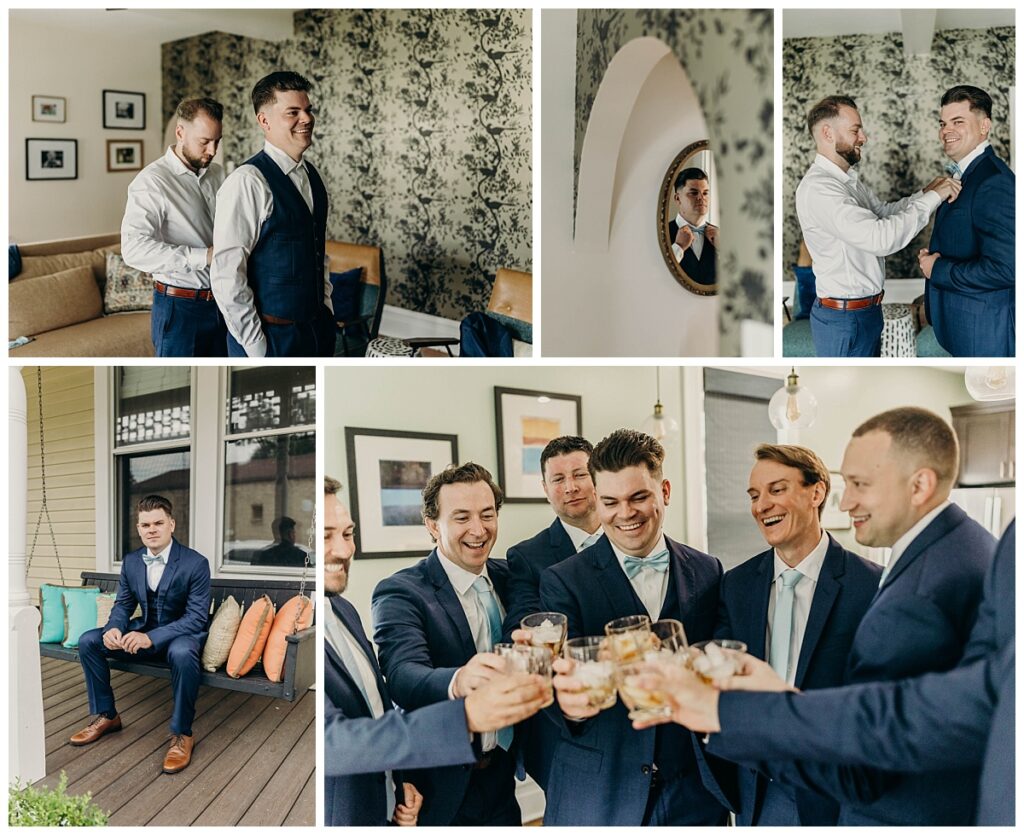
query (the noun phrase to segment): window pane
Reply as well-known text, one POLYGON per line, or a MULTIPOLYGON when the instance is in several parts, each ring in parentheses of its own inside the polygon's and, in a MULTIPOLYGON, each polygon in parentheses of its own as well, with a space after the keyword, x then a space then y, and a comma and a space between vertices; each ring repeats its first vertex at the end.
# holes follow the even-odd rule
POLYGON ((189 541, 190 475, 190 452, 182 451, 119 456, 117 476, 119 536, 115 558, 119 560, 126 554, 143 546, 136 530, 137 515, 136 505, 143 497, 157 493, 171 501, 176 525, 174 535, 179 542, 187 545, 189 541))
POLYGON ((119 446, 137 443, 190 437, 190 369, 186 367, 151 367, 120 367, 115 370, 117 377, 117 389, 115 444, 119 446))
POLYGON ((250 565, 302 567, 305 556, 309 552, 309 533, 315 502, 315 432, 231 441, 226 443, 224 566, 250 565))
POLYGON ((228 410, 228 434, 315 424, 315 367, 300 367, 248 368, 232 369, 228 410))

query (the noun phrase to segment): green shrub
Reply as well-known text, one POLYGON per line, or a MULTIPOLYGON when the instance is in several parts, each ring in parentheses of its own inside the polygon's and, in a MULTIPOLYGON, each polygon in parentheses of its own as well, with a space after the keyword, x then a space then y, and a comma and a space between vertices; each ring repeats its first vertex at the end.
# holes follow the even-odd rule
POLYGON ((107 824, 107 816, 105 812, 91 803, 91 794, 76 796, 66 794, 67 776, 62 770, 58 786, 54 789, 23 786, 18 781, 11 788, 9 798, 9 816, 8 821, 10 826, 103 826, 107 824))

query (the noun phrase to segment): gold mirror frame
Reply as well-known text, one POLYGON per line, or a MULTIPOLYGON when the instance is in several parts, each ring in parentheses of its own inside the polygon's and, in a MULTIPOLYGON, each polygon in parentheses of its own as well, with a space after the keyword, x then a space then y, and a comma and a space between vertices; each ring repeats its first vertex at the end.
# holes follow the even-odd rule
POLYGON ((697 295, 710 296, 716 295, 718 291, 717 282, 712 285, 701 284, 689 277, 676 260, 672 251, 668 233, 670 221, 674 219, 676 213, 673 208, 672 193, 675 179, 690 157, 702 151, 709 150, 709 140, 701 140, 685 147, 674 159, 663 179, 660 191, 656 226, 659 248, 670 271, 677 282, 689 291, 697 295))

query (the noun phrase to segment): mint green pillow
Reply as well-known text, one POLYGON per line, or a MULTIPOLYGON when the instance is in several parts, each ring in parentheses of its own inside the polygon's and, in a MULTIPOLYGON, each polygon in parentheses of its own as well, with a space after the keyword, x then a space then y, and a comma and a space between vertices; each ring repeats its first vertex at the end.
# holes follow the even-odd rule
POLYGON ((101 590, 96 587, 83 587, 72 589, 65 589, 63 595, 67 626, 65 638, 61 645, 68 648, 77 647, 81 635, 86 631, 96 628, 97 618, 97 598, 101 590))
POLYGON ((65 637, 65 615, 62 595, 65 590, 73 590, 78 587, 67 587, 44 583, 40 585, 41 613, 40 642, 47 643, 61 643, 65 637))

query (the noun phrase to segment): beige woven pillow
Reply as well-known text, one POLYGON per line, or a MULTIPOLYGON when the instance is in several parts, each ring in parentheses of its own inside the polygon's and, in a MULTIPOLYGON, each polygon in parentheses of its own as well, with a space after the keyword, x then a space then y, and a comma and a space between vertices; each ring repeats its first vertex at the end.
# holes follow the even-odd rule
POLYGON ((240 605, 236 602, 233 596, 229 596, 219 606, 210 625, 208 635, 202 657, 201 664, 204 669, 210 672, 214 672, 227 661, 229 654, 237 633, 242 618, 240 605))
POLYGON ((80 266, 60 272, 23 281, 12 282, 9 287, 9 339, 15 339, 21 336, 32 336, 94 319, 102 315, 103 305, 91 268, 87 266, 80 266))
POLYGON ((105 627, 110 618, 110 614, 117 596, 116 593, 100 593, 97 597, 97 628, 101 628, 105 627))

